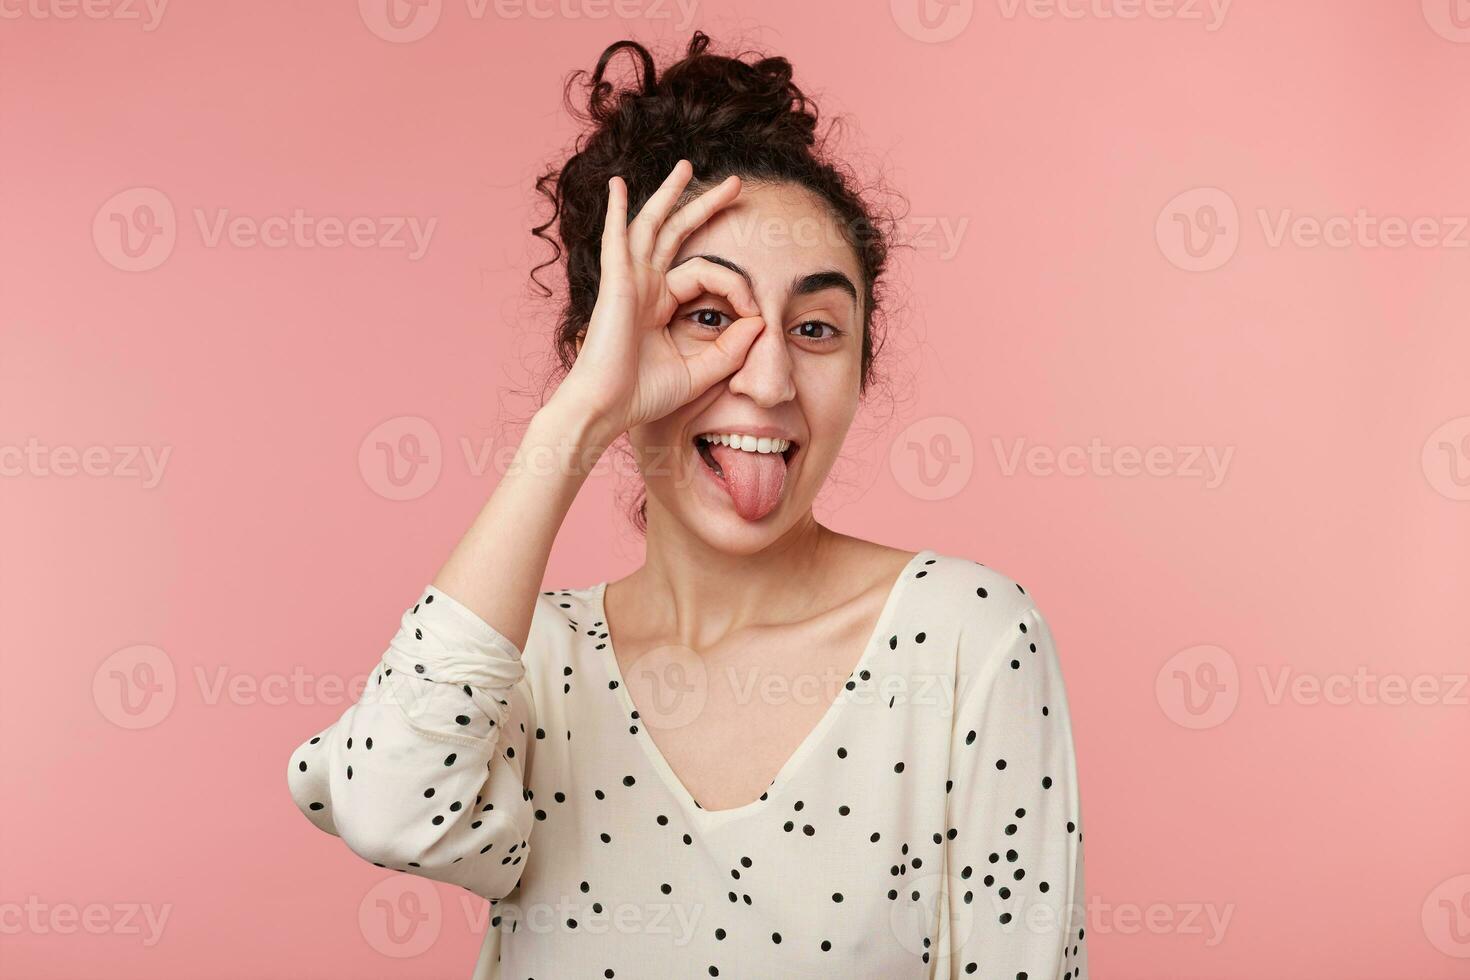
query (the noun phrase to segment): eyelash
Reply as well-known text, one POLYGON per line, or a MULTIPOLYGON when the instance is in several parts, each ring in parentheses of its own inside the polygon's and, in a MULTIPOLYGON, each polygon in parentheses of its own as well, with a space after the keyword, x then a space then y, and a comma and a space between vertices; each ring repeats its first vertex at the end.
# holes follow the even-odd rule
MULTIPOLYGON (((844 335, 844 331, 829 323, 818 320, 804 320, 796 326, 816 325, 827 328, 831 333, 828 337, 816 337, 804 336, 800 339, 821 345, 833 343, 844 335)), ((711 307, 693 310, 686 314, 686 318, 693 320, 701 314, 712 313, 726 319, 730 319, 729 315, 711 307)), ((708 325, 695 321, 697 326, 706 329, 715 329, 708 325)))

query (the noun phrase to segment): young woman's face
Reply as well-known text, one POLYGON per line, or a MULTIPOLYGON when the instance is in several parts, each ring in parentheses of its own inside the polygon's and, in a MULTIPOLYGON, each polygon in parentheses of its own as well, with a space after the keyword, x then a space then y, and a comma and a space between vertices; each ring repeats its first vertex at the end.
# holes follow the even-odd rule
MULTIPOLYGON (((863 335, 862 280, 856 255, 829 209, 811 192, 794 184, 747 185, 737 199, 689 237, 676 255, 675 264, 696 256, 729 267, 747 279, 765 325, 737 370, 678 411, 629 431, 647 487, 650 527, 672 519, 720 550, 745 555, 762 549, 808 515, 816 495, 834 462, 858 408, 863 335), (754 436, 735 445, 706 444, 705 434, 754 436), (779 453, 780 444, 761 440, 789 439, 790 447, 779 453)), ((737 316, 726 296, 707 294, 680 306, 669 328, 676 344, 687 353, 713 341, 737 316)))

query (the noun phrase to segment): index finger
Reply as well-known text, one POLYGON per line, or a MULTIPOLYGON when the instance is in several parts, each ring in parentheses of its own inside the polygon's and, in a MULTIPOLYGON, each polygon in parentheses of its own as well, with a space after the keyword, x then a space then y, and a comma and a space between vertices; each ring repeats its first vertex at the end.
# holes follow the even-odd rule
POLYGON ((646 255, 652 246, 655 236, 693 175, 692 165, 685 159, 681 158, 657 190, 645 203, 629 226, 629 246, 634 257, 646 255))
POLYGON ((742 187, 741 177, 731 174, 718 185, 707 190, 679 209, 666 221, 660 230, 652 251, 651 262, 655 268, 667 269, 674 256, 687 238, 713 215, 734 201, 738 196, 742 187))
POLYGON ((705 293, 721 296, 727 299, 742 317, 756 316, 760 312, 746 279, 734 271, 697 255, 683 262, 665 274, 665 286, 681 305, 705 293))

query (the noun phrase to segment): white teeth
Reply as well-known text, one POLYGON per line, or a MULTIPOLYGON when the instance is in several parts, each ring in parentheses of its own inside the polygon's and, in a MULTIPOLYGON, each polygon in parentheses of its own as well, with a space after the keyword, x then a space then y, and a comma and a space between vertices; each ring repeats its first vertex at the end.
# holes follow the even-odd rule
POLYGON ((696 437, 700 441, 720 444, 744 451, 766 454, 773 453, 783 453, 792 445, 789 440, 771 437, 760 437, 738 433, 706 433, 696 437))

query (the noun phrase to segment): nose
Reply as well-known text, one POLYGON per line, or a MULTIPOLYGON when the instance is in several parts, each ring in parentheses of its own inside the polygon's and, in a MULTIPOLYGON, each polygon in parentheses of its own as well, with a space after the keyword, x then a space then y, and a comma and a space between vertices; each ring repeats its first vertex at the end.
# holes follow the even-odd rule
POLYGON ((763 408, 773 407, 794 398, 796 393, 792 363, 779 308, 761 311, 766 325, 752 343, 741 366, 730 376, 727 387, 730 392, 747 396, 763 408))

